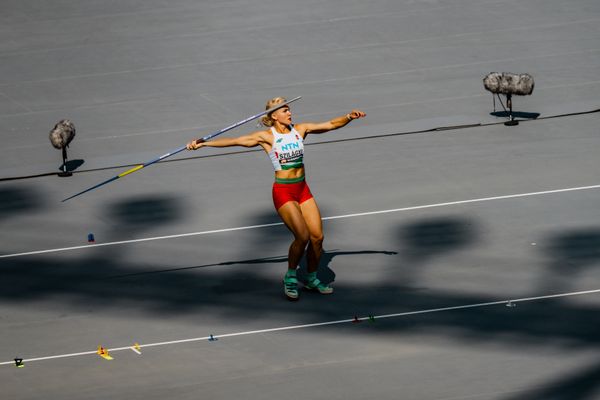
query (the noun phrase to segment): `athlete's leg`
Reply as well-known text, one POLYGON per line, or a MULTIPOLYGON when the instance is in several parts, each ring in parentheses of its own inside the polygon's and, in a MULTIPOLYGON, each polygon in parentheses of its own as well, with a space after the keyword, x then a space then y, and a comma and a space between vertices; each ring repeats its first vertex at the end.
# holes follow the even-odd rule
POLYGON ((322 252, 323 233, 321 216, 318 207, 313 197, 300 204, 301 209, 310 234, 310 241, 307 253, 307 269, 308 271, 307 280, 304 287, 309 290, 315 290, 322 294, 329 294, 333 293, 333 288, 317 279, 317 271, 322 252))
POLYGON ((294 240, 289 248, 288 261, 288 269, 292 271, 296 269, 303 255, 310 238, 309 230, 303 217, 301 209, 297 202, 293 201, 289 201, 281 206, 277 211, 286 226, 294 235, 294 240))
POLYGON ((322 252, 323 234, 322 221, 320 211, 314 198, 309 199, 300 204, 300 208, 309 233, 309 237, 310 243, 307 252, 307 269, 308 273, 317 271, 322 252))

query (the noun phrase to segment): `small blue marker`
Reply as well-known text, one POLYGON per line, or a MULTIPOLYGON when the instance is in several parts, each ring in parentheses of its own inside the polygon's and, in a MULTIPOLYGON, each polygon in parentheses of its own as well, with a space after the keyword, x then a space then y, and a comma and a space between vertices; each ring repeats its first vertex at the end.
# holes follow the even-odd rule
POLYGON ((89 233, 88 236, 88 243, 95 243, 95 239, 93 234, 91 233, 89 233))

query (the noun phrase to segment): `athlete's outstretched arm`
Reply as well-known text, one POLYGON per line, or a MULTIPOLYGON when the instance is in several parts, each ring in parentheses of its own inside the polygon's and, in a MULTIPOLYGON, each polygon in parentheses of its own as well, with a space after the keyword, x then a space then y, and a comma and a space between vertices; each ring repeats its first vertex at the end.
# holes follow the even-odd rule
POLYGON ((349 113, 343 116, 338 117, 333 119, 329 121, 317 123, 300 123, 295 126, 296 130, 303 135, 310 133, 322 133, 341 128, 346 125, 351 121, 355 119, 361 118, 367 116, 364 112, 354 109, 349 113))
POLYGON ((264 144, 266 140, 265 137, 265 131, 258 131, 246 135, 234 138, 221 138, 204 142, 197 143, 195 140, 188 143, 185 147, 189 150, 196 150, 202 147, 227 147, 236 146, 249 147, 253 147, 264 144))

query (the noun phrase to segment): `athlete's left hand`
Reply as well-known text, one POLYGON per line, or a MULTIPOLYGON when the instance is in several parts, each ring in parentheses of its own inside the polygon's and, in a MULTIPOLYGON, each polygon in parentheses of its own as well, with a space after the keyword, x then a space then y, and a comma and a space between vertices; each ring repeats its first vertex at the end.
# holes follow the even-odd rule
POLYGON ((352 120, 364 117, 366 116, 366 113, 356 109, 353 109, 348 115, 352 120))

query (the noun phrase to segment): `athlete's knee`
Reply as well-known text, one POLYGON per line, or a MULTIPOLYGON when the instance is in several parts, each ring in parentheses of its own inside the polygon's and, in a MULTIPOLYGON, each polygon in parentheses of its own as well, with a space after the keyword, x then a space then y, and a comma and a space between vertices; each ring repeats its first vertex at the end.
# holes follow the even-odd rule
POLYGON ((298 237, 297 236, 296 241, 300 243, 304 246, 305 246, 309 243, 310 239, 311 238, 307 235, 305 236, 298 237))
POLYGON ((305 246, 307 245, 311 238, 308 232, 306 231, 300 231, 298 232, 294 232, 294 236, 295 240, 294 240, 297 244, 305 246))
POLYGON ((322 245, 324 238, 323 233, 315 235, 316 234, 310 235, 310 241, 314 247, 322 247, 322 245))

